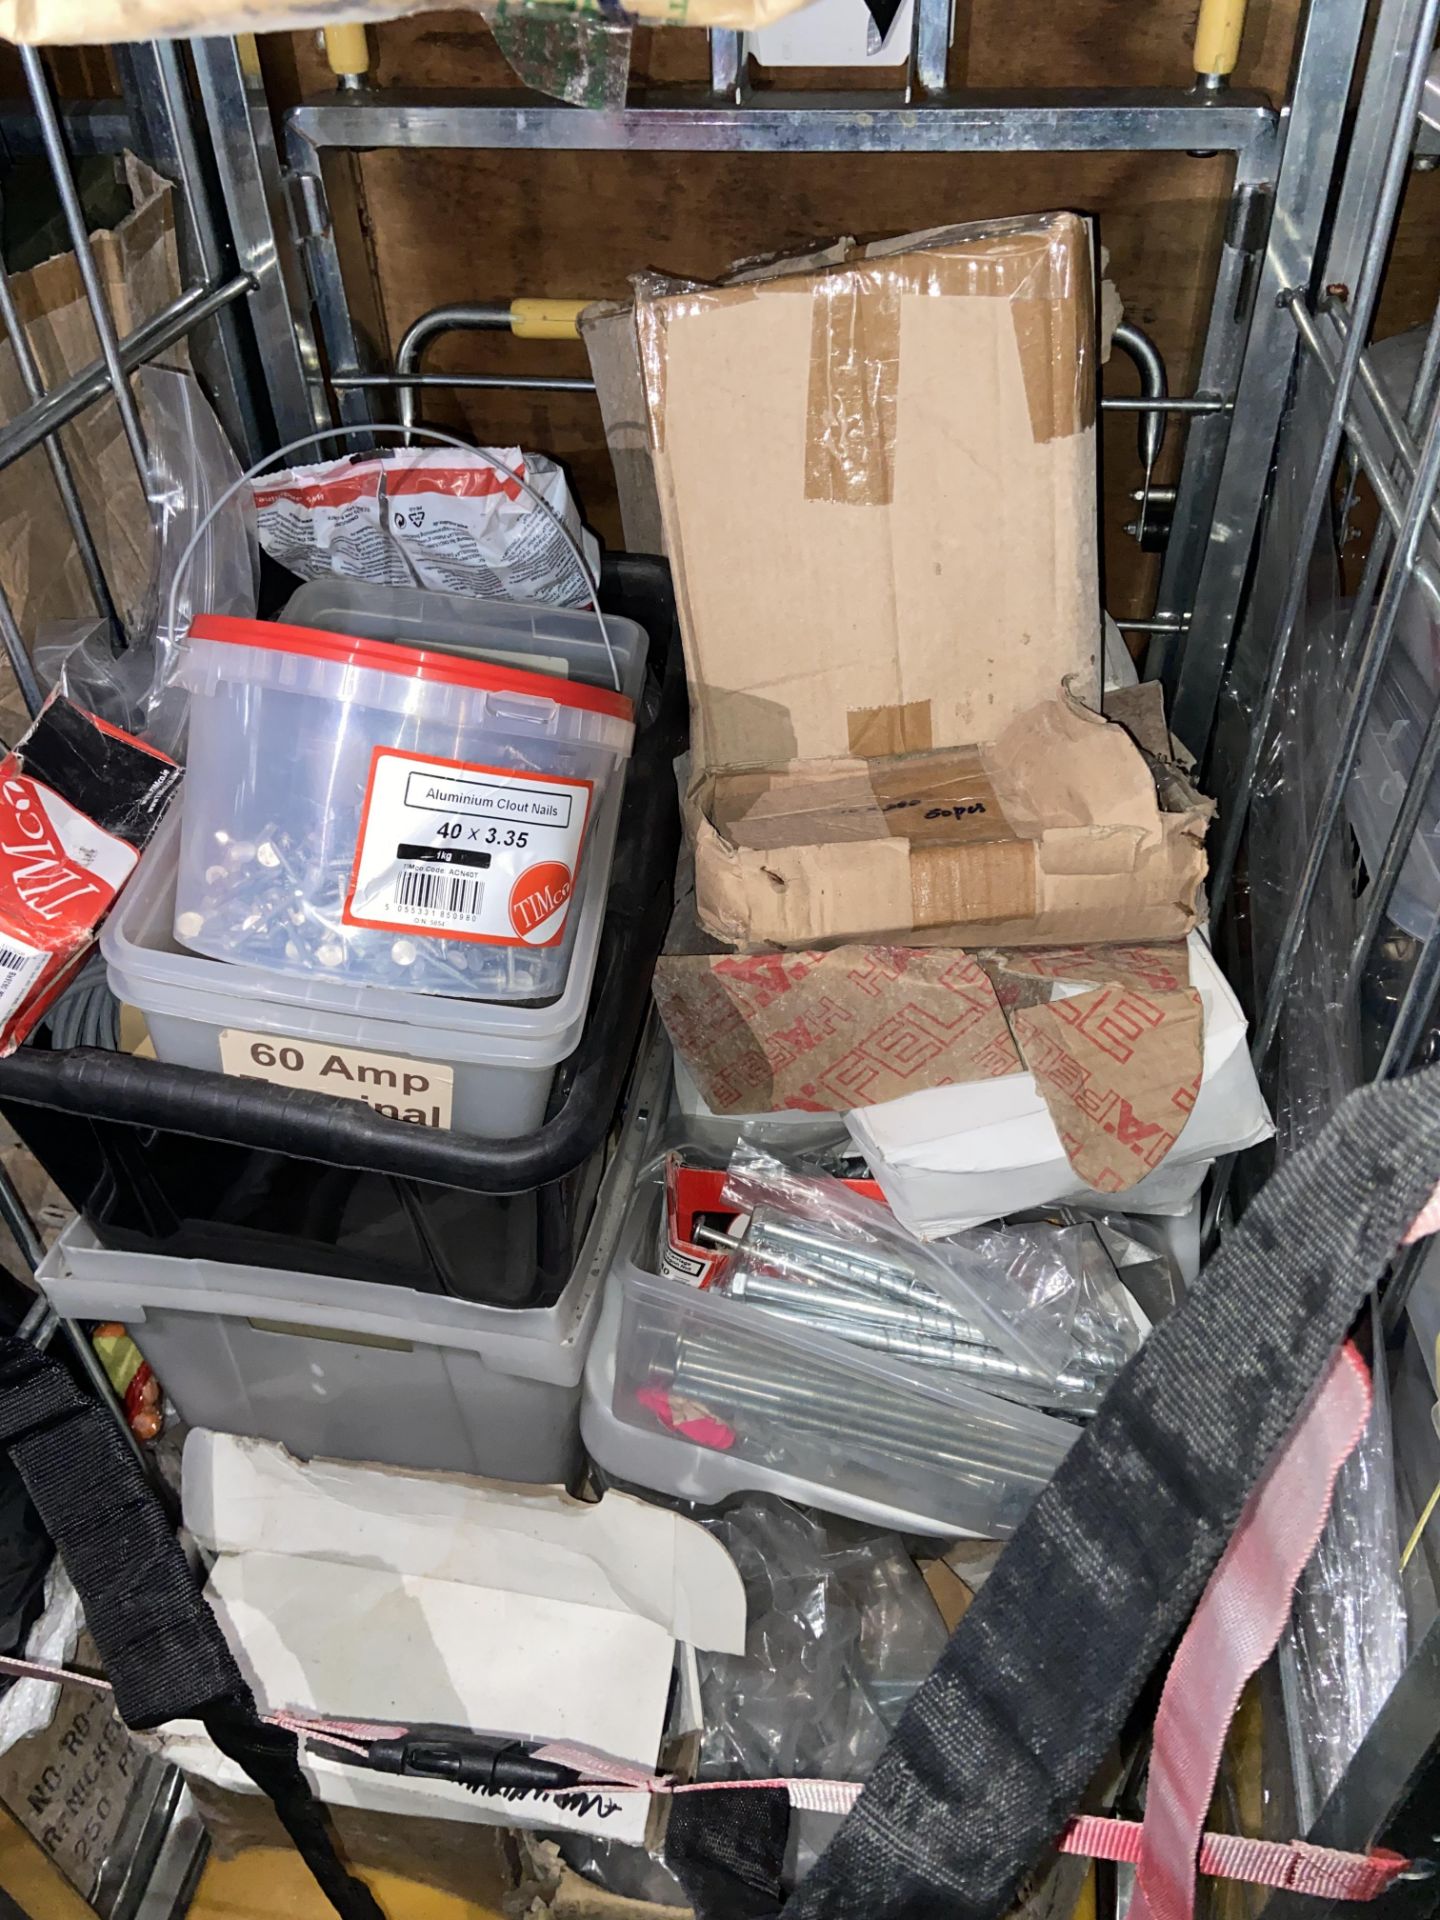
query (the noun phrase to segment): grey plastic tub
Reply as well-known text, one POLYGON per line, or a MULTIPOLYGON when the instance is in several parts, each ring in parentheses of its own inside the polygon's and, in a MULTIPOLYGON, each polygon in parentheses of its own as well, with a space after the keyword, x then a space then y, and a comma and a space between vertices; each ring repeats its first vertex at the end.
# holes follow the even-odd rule
POLYGON ((454 1070, 452 1127, 485 1138, 510 1138, 533 1130, 543 1120, 556 1068, 578 1046, 587 1016, 604 918, 605 888, 623 796, 616 782, 599 810, 590 876, 583 876, 577 930, 565 989, 559 998, 541 1007, 510 1006, 354 984, 326 977, 303 979, 188 952, 172 936, 181 803, 173 807, 106 924, 100 943, 113 993, 143 1013, 159 1060, 216 1072, 222 1068, 222 1033, 234 1031, 388 1056, 401 1076, 407 1063, 436 1063, 454 1070))
POLYGON ((658 1026, 652 1028, 631 1084, 620 1139, 606 1172, 572 1278, 558 1302, 548 1309, 503 1309, 376 1283, 103 1248, 83 1221, 73 1222, 50 1251, 36 1277, 61 1315, 123 1323, 187 1423, 280 1442, 297 1455, 366 1460, 414 1469, 444 1469, 527 1483, 571 1483, 582 1464, 578 1419, 582 1371, 634 1182, 659 1137, 668 1093, 669 1049, 658 1026))
MULTIPOLYGON (((418 588, 387 587, 336 576, 307 583, 292 596, 280 618, 290 624, 562 674, 595 686, 614 687, 615 680, 595 614, 577 609, 479 599, 418 588)), ((605 625, 619 670, 619 690, 637 702, 643 685, 648 645, 643 629, 630 620, 606 614, 605 625)))

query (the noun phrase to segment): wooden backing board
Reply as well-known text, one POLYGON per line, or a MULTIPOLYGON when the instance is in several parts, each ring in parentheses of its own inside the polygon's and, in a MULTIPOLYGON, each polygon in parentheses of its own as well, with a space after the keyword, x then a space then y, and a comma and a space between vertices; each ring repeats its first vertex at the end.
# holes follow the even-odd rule
MULTIPOLYGON (((798 245, 846 230, 867 237, 958 220, 1070 206, 1094 214, 1127 310, 1161 345, 1175 392, 1193 386, 1231 175, 1229 160, 1182 155, 864 156, 573 155, 374 152, 358 165, 391 347, 415 315, 442 301, 622 295, 632 273, 648 268, 706 278, 742 255, 798 245)), ((978 87, 1188 85, 1194 0, 1156 0, 1137 11, 1127 0, 1080 0, 1064 9, 1039 0, 958 0, 950 83, 978 87)), ((434 393, 424 395, 424 417, 483 439, 535 446, 569 463, 590 522, 612 543, 620 536, 609 465, 593 399, 575 395, 434 393)), ((370 33, 377 84, 491 89, 516 84, 488 32, 473 13, 460 11, 391 22, 370 33)), ((1149 612, 1159 565, 1123 531, 1140 477, 1134 418, 1113 416, 1103 435, 1105 596, 1115 611, 1149 612)), ((1383 314, 1382 332, 1413 323, 1433 300, 1433 249, 1440 209, 1436 176, 1417 176, 1410 191, 1383 314)), ((582 348, 483 335, 449 339, 434 351, 431 370, 587 373, 582 348)), ((1235 83, 1283 97, 1299 0, 1252 0, 1235 83)), ((681 29, 637 30, 631 70, 639 84, 700 83, 708 69, 704 36, 681 29)), ((326 90, 332 83, 314 35, 266 44, 281 97, 326 90)), ((889 83, 886 73, 862 75, 784 74, 784 85, 889 83)), ((1156 479, 1172 479, 1183 444, 1183 425, 1171 424, 1156 479)), ((1136 391, 1131 364, 1117 355, 1103 375, 1110 393, 1136 391)))

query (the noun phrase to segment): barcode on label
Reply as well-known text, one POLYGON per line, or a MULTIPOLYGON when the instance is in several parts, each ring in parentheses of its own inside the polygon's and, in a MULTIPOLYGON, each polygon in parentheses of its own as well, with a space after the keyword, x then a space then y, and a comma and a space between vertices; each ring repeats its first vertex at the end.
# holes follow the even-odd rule
POLYGON ((45 953, 19 946, 0 944, 0 1023, 7 1022, 25 1006, 47 966, 49 957, 45 953))
POLYGON ((457 918, 469 920, 479 915, 484 894, 484 884, 480 879, 427 866, 410 866, 401 869, 396 892, 396 903, 400 908, 431 912, 442 912, 457 918))

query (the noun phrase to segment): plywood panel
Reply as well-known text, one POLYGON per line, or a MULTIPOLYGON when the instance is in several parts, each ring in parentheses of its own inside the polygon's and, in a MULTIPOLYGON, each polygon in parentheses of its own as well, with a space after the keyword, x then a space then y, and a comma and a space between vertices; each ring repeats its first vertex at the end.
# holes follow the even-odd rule
MULTIPOLYGON (((631 275, 648 267, 687 277, 710 278, 737 258, 851 230, 863 237, 1063 204, 1095 212, 1115 277, 1135 317, 1162 344, 1177 391, 1189 384, 1209 299, 1228 162, 1176 156, 1077 156, 1068 160, 1063 191, 1051 156, 795 156, 779 165, 769 156, 687 156, 682 159, 550 153, 504 156, 389 152, 365 156, 363 174, 389 321, 395 338, 418 313, 442 302, 545 294, 574 298, 624 295, 631 275)), ((550 450, 570 463, 592 522, 609 539, 619 532, 597 409, 589 396, 429 394, 423 411, 437 424, 462 425, 470 434, 550 450)), ((1122 531, 1139 473, 1133 419, 1112 420, 1104 438, 1110 604, 1132 612, 1143 609, 1153 564, 1122 531)), ((447 339, 431 356, 434 370, 584 373, 583 349, 480 335, 447 339)), ((1136 391, 1129 363, 1117 358, 1105 376, 1112 391, 1136 391)))

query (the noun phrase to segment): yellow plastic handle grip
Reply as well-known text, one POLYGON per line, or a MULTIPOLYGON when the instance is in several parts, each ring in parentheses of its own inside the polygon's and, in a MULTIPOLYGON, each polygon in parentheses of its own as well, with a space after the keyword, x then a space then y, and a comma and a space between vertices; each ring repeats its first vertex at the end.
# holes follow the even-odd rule
POLYGON ((1233 71, 1237 63, 1246 14, 1246 0, 1201 0, 1194 47, 1194 67, 1197 73, 1227 75, 1233 71))
POLYGON ((515 299, 510 304, 511 334, 521 339, 542 339, 573 338, 578 335, 578 316, 591 302, 587 300, 515 299))
POLYGON ((325 52, 331 71, 338 77, 363 75, 369 71, 370 61, 366 29, 363 24, 354 23, 324 28, 325 52))

